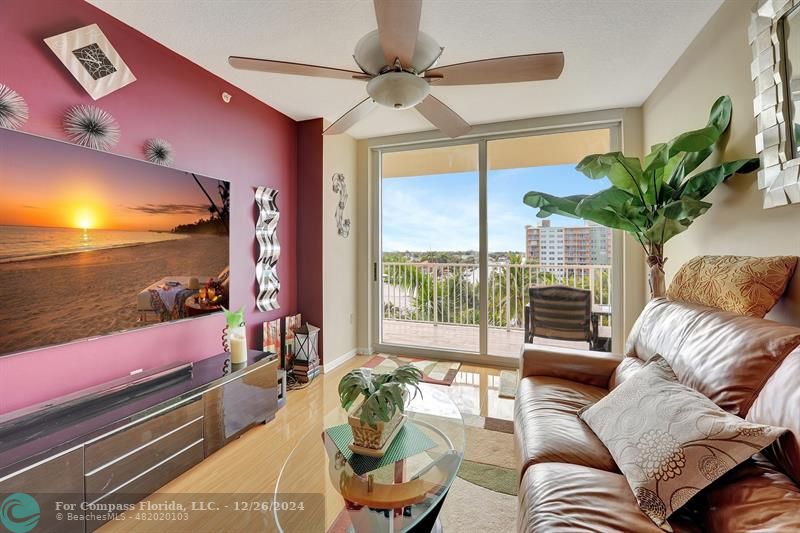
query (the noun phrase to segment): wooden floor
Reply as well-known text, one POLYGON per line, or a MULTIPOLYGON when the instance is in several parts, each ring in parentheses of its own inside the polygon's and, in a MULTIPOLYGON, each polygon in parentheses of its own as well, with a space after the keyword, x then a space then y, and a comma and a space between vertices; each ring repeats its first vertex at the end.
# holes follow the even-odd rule
MULTIPOLYGON (((440 324, 435 325, 429 322, 418 322, 391 320, 383 319, 383 343, 395 345, 436 348, 460 352, 479 352, 479 328, 475 326, 467 326, 440 324)), ((519 357, 524 335, 523 330, 489 327, 488 332, 488 353, 495 356, 519 357)), ((536 343, 572 348, 584 349, 588 348, 588 343, 564 341, 537 338, 536 343)), ((601 333, 610 336, 610 328, 601 328, 601 333)))
MULTIPOLYGON (((271 502, 282 466, 289 455, 297 446, 316 446, 319 442, 306 442, 302 439, 311 428, 321 423, 326 414, 339 407, 336 389, 341 376, 351 369, 361 366, 370 357, 357 356, 330 373, 322 375, 304 389, 290 392, 287 403, 270 423, 252 429, 230 444, 161 489, 158 494, 152 495, 143 503, 150 506, 178 502, 188 507, 195 501, 208 501, 210 497, 220 507, 229 506, 227 512, 213 511, 192 511, 187 520, 176 519, 167 515, 129 512, 102 527, 101 532, 164 532, 219 533, 277 531, 271 512, 231 512, 237 501, 256 498, 266 502, 271 502), (174 519, 165 523, 164 518, 174 519)), ((475 415, 509 419, 513 418, 513 400, 498 398, 500 369, 462 365, 454 384, 446 389, 465 417, 475 415)))

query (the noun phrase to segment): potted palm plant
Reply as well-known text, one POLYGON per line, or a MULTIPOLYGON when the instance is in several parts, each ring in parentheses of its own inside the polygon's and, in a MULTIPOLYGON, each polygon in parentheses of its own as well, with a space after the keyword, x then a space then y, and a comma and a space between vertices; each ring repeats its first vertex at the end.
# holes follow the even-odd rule
POLYGON ((723 96, 716 100, 711 109, 707 125, 703 128, 683 133, 668 142, 654 145, 643 161, 635 157, 628 157, 619 152, 589 155, 575 168, 591 179, 608 178, 613 186, 592 195, 580 195, 561 197, 535 191, 528 192, 523 199, 526 204, 539 210, 536 217, 545 218, 555 214, 592 221, 604 226, 625 231, 631 234, 644 250, 650 271, 650 297, 662 297, 665 293, 664 262, 664 243, 685 230, 712 205, 703 200, 714 188, 735 173, 749 173, 759 168, 759 158, 744 159, 727 162, 706 170, 694 172, 712 154, 730 123, 732 110, 731 97, 723 96))
POLYGON ((348 422, 352 429, 354 450, 371 455, 382 456, 392 437, 396 434, 405 419, 404 411, 410 388, 414 388, 414 394, 421 393, 418 384, 423 376, 419 369, 411 365, 403 365, 388 373, 374 373, 369 368, 359 368, 351 371, 343 377, 339 384, 338 389, 341 405, 348 413, 348 422))

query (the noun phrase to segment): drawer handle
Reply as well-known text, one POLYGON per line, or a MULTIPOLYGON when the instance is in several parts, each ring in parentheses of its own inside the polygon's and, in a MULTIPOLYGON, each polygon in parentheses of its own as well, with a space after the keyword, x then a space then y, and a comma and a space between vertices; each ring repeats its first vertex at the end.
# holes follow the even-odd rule
POLYGON ((165 464, 195 446, 203 442, 202 438, 194 442, 149 468, 138 474, 137 475, 96 499, 89 504, 90 506, 95 504, 112 494, 118 491, 134 481, 140 478, 165 464))
POLYGON ((202 415, 150 441, 133 449, 118 457, 100 466, 85 474, 86 478, 140 451, 181 430, 198 421, 203 419, 202 415))

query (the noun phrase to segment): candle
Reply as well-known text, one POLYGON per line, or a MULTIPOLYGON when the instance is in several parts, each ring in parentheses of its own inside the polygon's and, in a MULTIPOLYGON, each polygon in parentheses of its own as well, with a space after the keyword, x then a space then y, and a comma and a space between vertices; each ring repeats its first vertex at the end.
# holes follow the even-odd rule
POLYGON ((233 331, 229 334, 230 345, 231 361, 234 364, 247 363, 247 350, 245 328, 237 328, 237 330, 233 331))

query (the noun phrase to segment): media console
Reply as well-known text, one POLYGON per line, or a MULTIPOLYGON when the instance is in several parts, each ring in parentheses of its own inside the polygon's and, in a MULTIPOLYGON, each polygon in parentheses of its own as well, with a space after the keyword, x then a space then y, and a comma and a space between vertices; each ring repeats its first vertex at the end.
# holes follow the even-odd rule
POLYGON ((155 371, 144 377, 127 378, 51 405, 39 406, 0 417, 0 502, 17 492, 34 497, 40 509, 40 521, 36 530, 52 532, 92 532, 111 518, 95 512, 89 520, 65 520, 63 512, 59 520, 57 506, 76 509, 117 508, 140 501, 255 425, 273 419, 277 409, 277 358, 272 354, 250 351, 247 364, 231 365, 228 354, 221 354, 173 371, 155 371))

